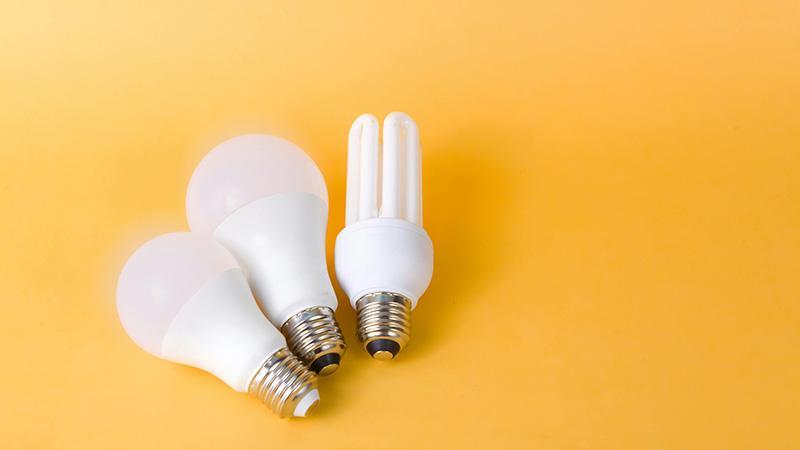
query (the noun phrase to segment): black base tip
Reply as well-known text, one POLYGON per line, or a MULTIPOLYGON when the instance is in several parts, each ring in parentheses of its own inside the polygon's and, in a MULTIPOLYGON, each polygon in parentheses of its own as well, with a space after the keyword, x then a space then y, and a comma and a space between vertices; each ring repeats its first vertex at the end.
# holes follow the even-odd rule
POLYGON ((311 370, 318 374, 320 374, 327 366, 334 365, 338 366, 340 362, 341 358, 339 354, 333 353, 328 353, 314 360, 310 366, 311 370))
POLYGON ((367 344, 366 349, 370 355, 374 357, 377 352, 387 352, 391 353, 393 359, 400 351, 400 346, 397 342, 387 339, 378 339, 367 344))

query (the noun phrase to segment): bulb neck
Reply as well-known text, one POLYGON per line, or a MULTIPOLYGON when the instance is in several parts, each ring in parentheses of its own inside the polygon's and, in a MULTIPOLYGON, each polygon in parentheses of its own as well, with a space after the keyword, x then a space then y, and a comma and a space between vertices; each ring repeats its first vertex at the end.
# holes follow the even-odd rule
POLYGON ((342 356, 346 349, 344 338, 338 323, 335 318, 333 309, 326 307, 313 307, 304 310, 294 315, 284 323, 281 329, 287 340, 288 345, 292 352, 296 355, 313 371, 321 375, 330 375, 338 369, 342 356))
POLYGON ((293 315, 306 308, 316 306, 337 307, 337 299, 328 273, 325 251, 325 239, 328 208, 325 200, 314 195, 302 192, 290 192, 268 196, 244 205, 228 216, 216 229, 213 236, 233 254, 245 272, 258 304, 278 329, 293 315))
POLYGON ((357 309, 356 302, 372 293, 387 293, 401 296, 411 301, 412 310, 429 285, 433 270, 433 248, 432 243, 425 230, 418 226, 402 219, 374 218, 355 223, 342 230, 337 237, 335 251, 335 270, 340 285, 347 295, 353 307, 357 309))
POLYGON ((249 384, 248 391, 268 406, 274 413, 283 418, 290 417, 305 417, 318 402, 317 379, 316 375, 304 367, 300 360, 293 355, 288 349, 282 348, 270 356, 259 368, 249 384))
POLYGON ((381 360, 393 359, 407 344, 410 338, 411 326, 411 314, 412 304, 411 300, 397 293, 385 292, 376 292, 365 295, 356 301, 357 317, 357 335, 365 349, 373 358, 381 360))

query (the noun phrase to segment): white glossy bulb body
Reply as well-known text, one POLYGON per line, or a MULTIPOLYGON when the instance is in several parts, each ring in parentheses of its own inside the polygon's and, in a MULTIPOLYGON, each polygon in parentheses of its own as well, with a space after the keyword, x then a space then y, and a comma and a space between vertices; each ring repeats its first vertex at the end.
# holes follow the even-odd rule
MULTIPOLYGON (((348 296, 353 307, 359 310, 359 337, 365 341, 361 328, 406 328, 402 323, 369 323, 369 317, 363 317, 358 302, 371 294, 382 293, 394 294, 408 301, 412 310, 429 285, 433 270, 433 245, 422 224, 421 171, 419 135, 416 124, 408 115, 395 112, 386 117, 383 127, 383 145, 379 141, 379 124, 374 116, 367 114, 360 116, 351 127, 348 146, 346 225, 336 239, 335 264, 338 281, 348 296)), ((372 317, 400 314, 403 312, 375 309, 372 317)), ((404 345, 405 338, 394 339, 404 345)), ((381 337, 376 331, 371 339, 381 337)))
POLYGON ((273 136, 252 134, 236 137, 222 143, 207 154, 195 169, 188 188, 186 209, 191 230, 212 236, 230 250, 245 270, 258 302, 274 325, 280 327, 293 315, 309 307, 324 306, 336 309, 337 302, 327 270, 325 255, 325 235, 327 220, 327 192, 323 177, 314 163, 303 151, 290 142, 273 136))
MULTIPOLYGON (((120 319, 127 333, 140 347, 157 357, 202 369, 215 375, 236 391, 247 392, 254 377, 268 359, 287 346, 284 337, 260 312, 242 271, 231 254, 218 243, 206 237, 192 233, 169 233, 146 242, 129 258, 120 275, 117 287, 117 308, 120 319)), ((314 389, 304 394, 308 399, 293 410, 295 416, 304 416, 309 403, 318 400, 318 393, 314 389)))
POLYGON ((328 273, 325 251, 325 239, 328 209, 326 184, 314 161, 298 147, 290 142, 274 136, 252 134, 232 138, 218 145, 201 160, 194 172, 188 188, 186 209, 191 229, 212 236, 232 253, 244 269, 259 304, 271 322, 286 335, 291 350, 315 372, 326 375, 335 372, 346 345, 333 313, 337 307, 337 299, 328 273))

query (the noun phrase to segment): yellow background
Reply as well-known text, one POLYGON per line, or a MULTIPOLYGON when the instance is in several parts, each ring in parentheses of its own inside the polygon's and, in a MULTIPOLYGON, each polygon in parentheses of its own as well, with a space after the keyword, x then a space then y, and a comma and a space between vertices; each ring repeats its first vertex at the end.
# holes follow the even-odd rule
POLYGON ((790 449, 800 447, 800 6, 797 1, 754 1, 316 2, 46 2, 5 0, 0 7, 0 439, 2 448, 272 448, 790 449), (185 228, 184 191, 194 165, 215 143, 244 132, 270 132, 289 138, 308 151, 323 170, 330 190, 329 255, 343 220, 347 129, 363 111, 383 116, 394 109, 410 113, 420 124, 423 147, 425 219, 436 248, 435 279, 415 312, 413 341, 394 363, 370 361, 354 338, 354 313, 343 300, 338 314, 351 346, 340 372, 321 381, 322 404, 309 421, 281 421, 253 398, 235 392, 204 372, 157 360, 137 348, 124 333, 116 317, 113 292, 117 274, 129 252, 153 234, 185 228))

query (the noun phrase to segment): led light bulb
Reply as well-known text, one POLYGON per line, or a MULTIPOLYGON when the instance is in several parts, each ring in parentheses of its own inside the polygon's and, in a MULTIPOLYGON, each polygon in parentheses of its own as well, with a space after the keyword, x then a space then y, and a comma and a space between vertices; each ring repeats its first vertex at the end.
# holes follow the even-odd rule
POLYGON ((379 124, 374 116, 367 114, 360 116, 352 126, 349 133, 346 211, 346 226, 337 237, 335 252, 336 276, 358 314, 358 336, 365 348, 372 357, 383 360, 392 359, 408 342, 410 335, 410 314, 430 283, 433 269, 433 245, 422 225, 420 145, 418 129, 411 117, 394 111, 385 118, 383 129, 383 146, 379 142, 379 124))
POLYGON ((254 134, 236 137, 222 143, 205 156, 195 170, 188 187, 186 209, 191 230, 213 236, 232 253, 244 269, 259 304, 271 322, 283 332, 291 350, 315 372, 325 375, 332 373, 338 368, 346 344, 334 316, 337 300, 328 274, 325 256, 325 237, 328 207, 325 182, 313 160, 295 145, 278 137, 254 134))
POLYGON ((319 400, 316 376, 288 351, 284 337, 259 311, 242 271, 231 254, 212 239, 192 233, 169 233, 146 242, 129 258, 120 275, 117 287, 117 305, 119 317, 128 335, 142 348, 157 357, 203 369, 215 375, 235 390, 254 394, 281 417, 304 417, 319 400))

